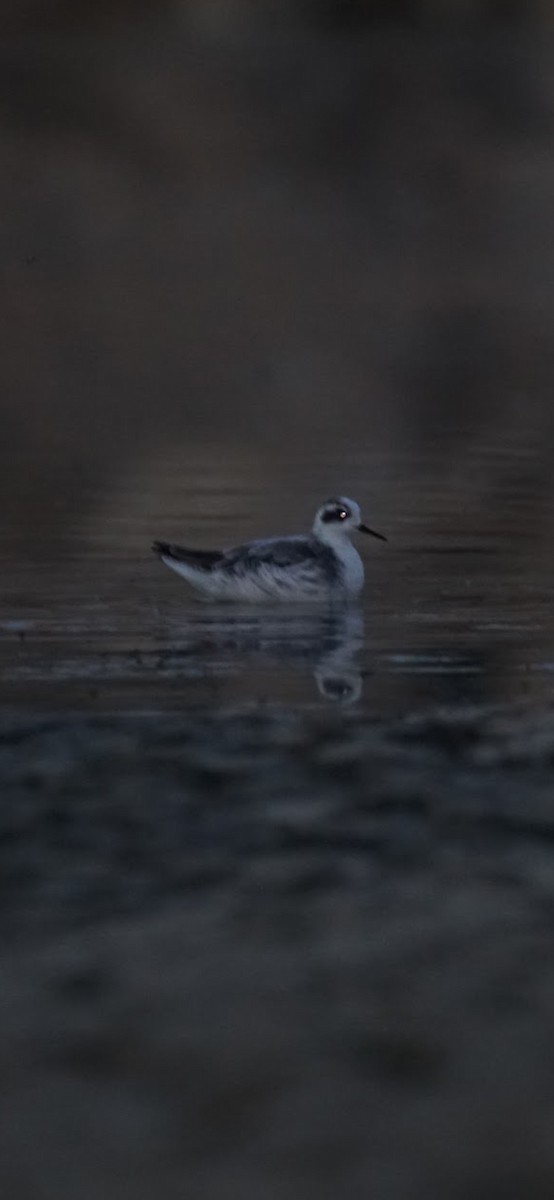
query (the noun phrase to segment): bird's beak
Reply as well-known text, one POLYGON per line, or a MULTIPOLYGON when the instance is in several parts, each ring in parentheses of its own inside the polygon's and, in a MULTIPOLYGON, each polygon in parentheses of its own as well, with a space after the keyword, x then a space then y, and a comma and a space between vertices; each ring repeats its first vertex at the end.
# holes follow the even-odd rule
POLYGON ((388 539, 383 535, 371 529, 362 523, 358 525, 357 529, 361 532, 371 535, 380 540, 387 541, 388 539))

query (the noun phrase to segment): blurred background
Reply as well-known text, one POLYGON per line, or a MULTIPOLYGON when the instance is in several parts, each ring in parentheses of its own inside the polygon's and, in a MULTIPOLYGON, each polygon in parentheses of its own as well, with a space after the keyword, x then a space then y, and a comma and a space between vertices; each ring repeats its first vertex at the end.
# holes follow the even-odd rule
MULTIPOLYGON (((537 0, 140 0, 15 0, 4 5, 0 49, 1 404, 0 481, 3 514, 1 545, 8 579, 4 615, 21 608, 36 588, 36 563, 55 603, 62 579, 90 572, 93 552, 95 579, 162 579, 147 554, 152 535, 210 545, 307 527, 321 498, 338 490, 355 495, 399 551, 495 549, 494 574, 505 592, 540 579, 541 608, 549 610, 553 497, 554 81, 554 4, 537 0)), ((396 560, 383 579, 389 606, 399 609, 415 566, 396 560)), ((452 565, 435 557, 430 588, 437 595, 437 575, 452 565)))
POLYGON ((554 1076, 553 688, 554 682, 554 0, 4 0, 0 22, 0 782, 0 971, 0 1193, 9 1200, 307 1200, 552 1200, 554 1076), (305 618, 199 605, 149 551, 153 537, 207 547, 308 528, 319 501, 337 492, 353 496, 389 543, 364 546, 368 577, 361 608, 305 618))

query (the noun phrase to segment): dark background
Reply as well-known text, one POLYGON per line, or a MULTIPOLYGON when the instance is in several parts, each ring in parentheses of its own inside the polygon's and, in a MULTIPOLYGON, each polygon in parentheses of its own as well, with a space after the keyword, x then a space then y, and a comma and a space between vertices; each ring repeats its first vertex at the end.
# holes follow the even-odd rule
MULTIPOLYGON (((163 510, 168 469, 188 475, 205 462, 231 461, 245 488, 289 489, 291 460, 359 451, 370 455, 424 455, 439 500, 431 505, 427 488, 415 487, 412 509, 438 528, 452 520, 451 483, 465 495, 467 523, 497 530, 512 490, 525 487, 525 507, 512 534, 537 556, 548 549, 551 531, 553 421, 552 384, 554 13, 548 3, 356 3, 216 2, 52 3, 5 4, 0 47, 0 401, 2 408, 0 487, 10 553, 31 558, 81 517, 96 521, 94 493, 114 496, 113 507, 144 518, 153 494, 163 510), (484 467, 473 468, 475 446, 494 448, 484 467), (132 499, 118 494, 120 479, 133 479, 132 499)), ((390 525, 395 513, 393 482, 378 502, 390 525)))

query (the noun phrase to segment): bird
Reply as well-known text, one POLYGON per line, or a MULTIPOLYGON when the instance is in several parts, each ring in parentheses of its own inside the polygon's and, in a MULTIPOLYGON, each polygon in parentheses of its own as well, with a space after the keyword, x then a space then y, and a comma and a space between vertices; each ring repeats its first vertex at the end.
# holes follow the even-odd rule
POLYGON ((357 532, 368 534, 383 541, 388 538, 363 524, 359 505, 347 496, 329 498, 317 509, 311 533, 255 540, 223 551, 197 550, 162 541, 154 541, 152 549, 166 565, 183 577, 195 590, 206 598, 257 602, 267 600, 294 602, 347 599, 360 593, 364 580, 364 569, 361 557, 349 538, 357 532))

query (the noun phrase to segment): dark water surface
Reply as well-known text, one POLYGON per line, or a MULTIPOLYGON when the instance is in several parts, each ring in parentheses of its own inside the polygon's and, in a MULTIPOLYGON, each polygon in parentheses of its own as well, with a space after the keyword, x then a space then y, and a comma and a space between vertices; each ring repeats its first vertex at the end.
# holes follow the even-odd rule
MULTIPOLYGON (((301 706, 351 704, 373 716, 388 716, 423 704, 551 700, 554 695, 554 570, 535 533, 549 523, 554 505, 538 496, 532 456, 508 447, 502 454, 503 470, 515 483, 494 505, 472 505, 466 470, 459 477, 441 474, 440 450, 427 457, 393 455, 377 460, 352 448, 332 462, 314 458, 288 464, 285 481, 249 490, 236 464, 223 463, 223 450, 215 446, 213 467, 184 475, 170 466, 161 485, 147 471, 103 491, 89 488, 84 513, 36 513, 26 559, 19 544, 5 536, 2 555, 5 584, 0 611, 1 701, 3 705, 184 711, 197 706, 274 701, 301 706), (186 584, 156 561, 149 550, 152 537, 168 537, 202 547, 218 547, 259 535, 303 531, 321 499, 338 487, 360 499, 368 520, 390 538, 387 546, 359 539, 366 564, 366 584, 360 605, 332 611, 295 606, 221 604, 198 601, 186 584)), ((485 445, 472 454, 471 469, 488 473, 501 452, 485 445)))
POLYGON ((98 25, 45 34, 41 27, 4 42, 0 198, 3 216, 5 332, 2 355, 0 682, 0 703, 152 710, 264 701, 316 705, 347 702, 377 716, 440 702, 550 700, 554 659, 552 539, 554 531, 552 251, 554 96, 552 30, 505 21, 472 25, 367 23, 344 31, 306 16, 322 6, 270 5, 267 27, 251 5, 206 5, 207 21, 182 16, 205 5, 160 6, 157 29, 128 20, 98 25), (364 544, 368 575, 361 613, 343 616, 204 606, 150 554, 153 537, 208 547, 308 528, 320 501, 338 490, 361 501, 368 522, 388 535, 389 545, 364 544))

